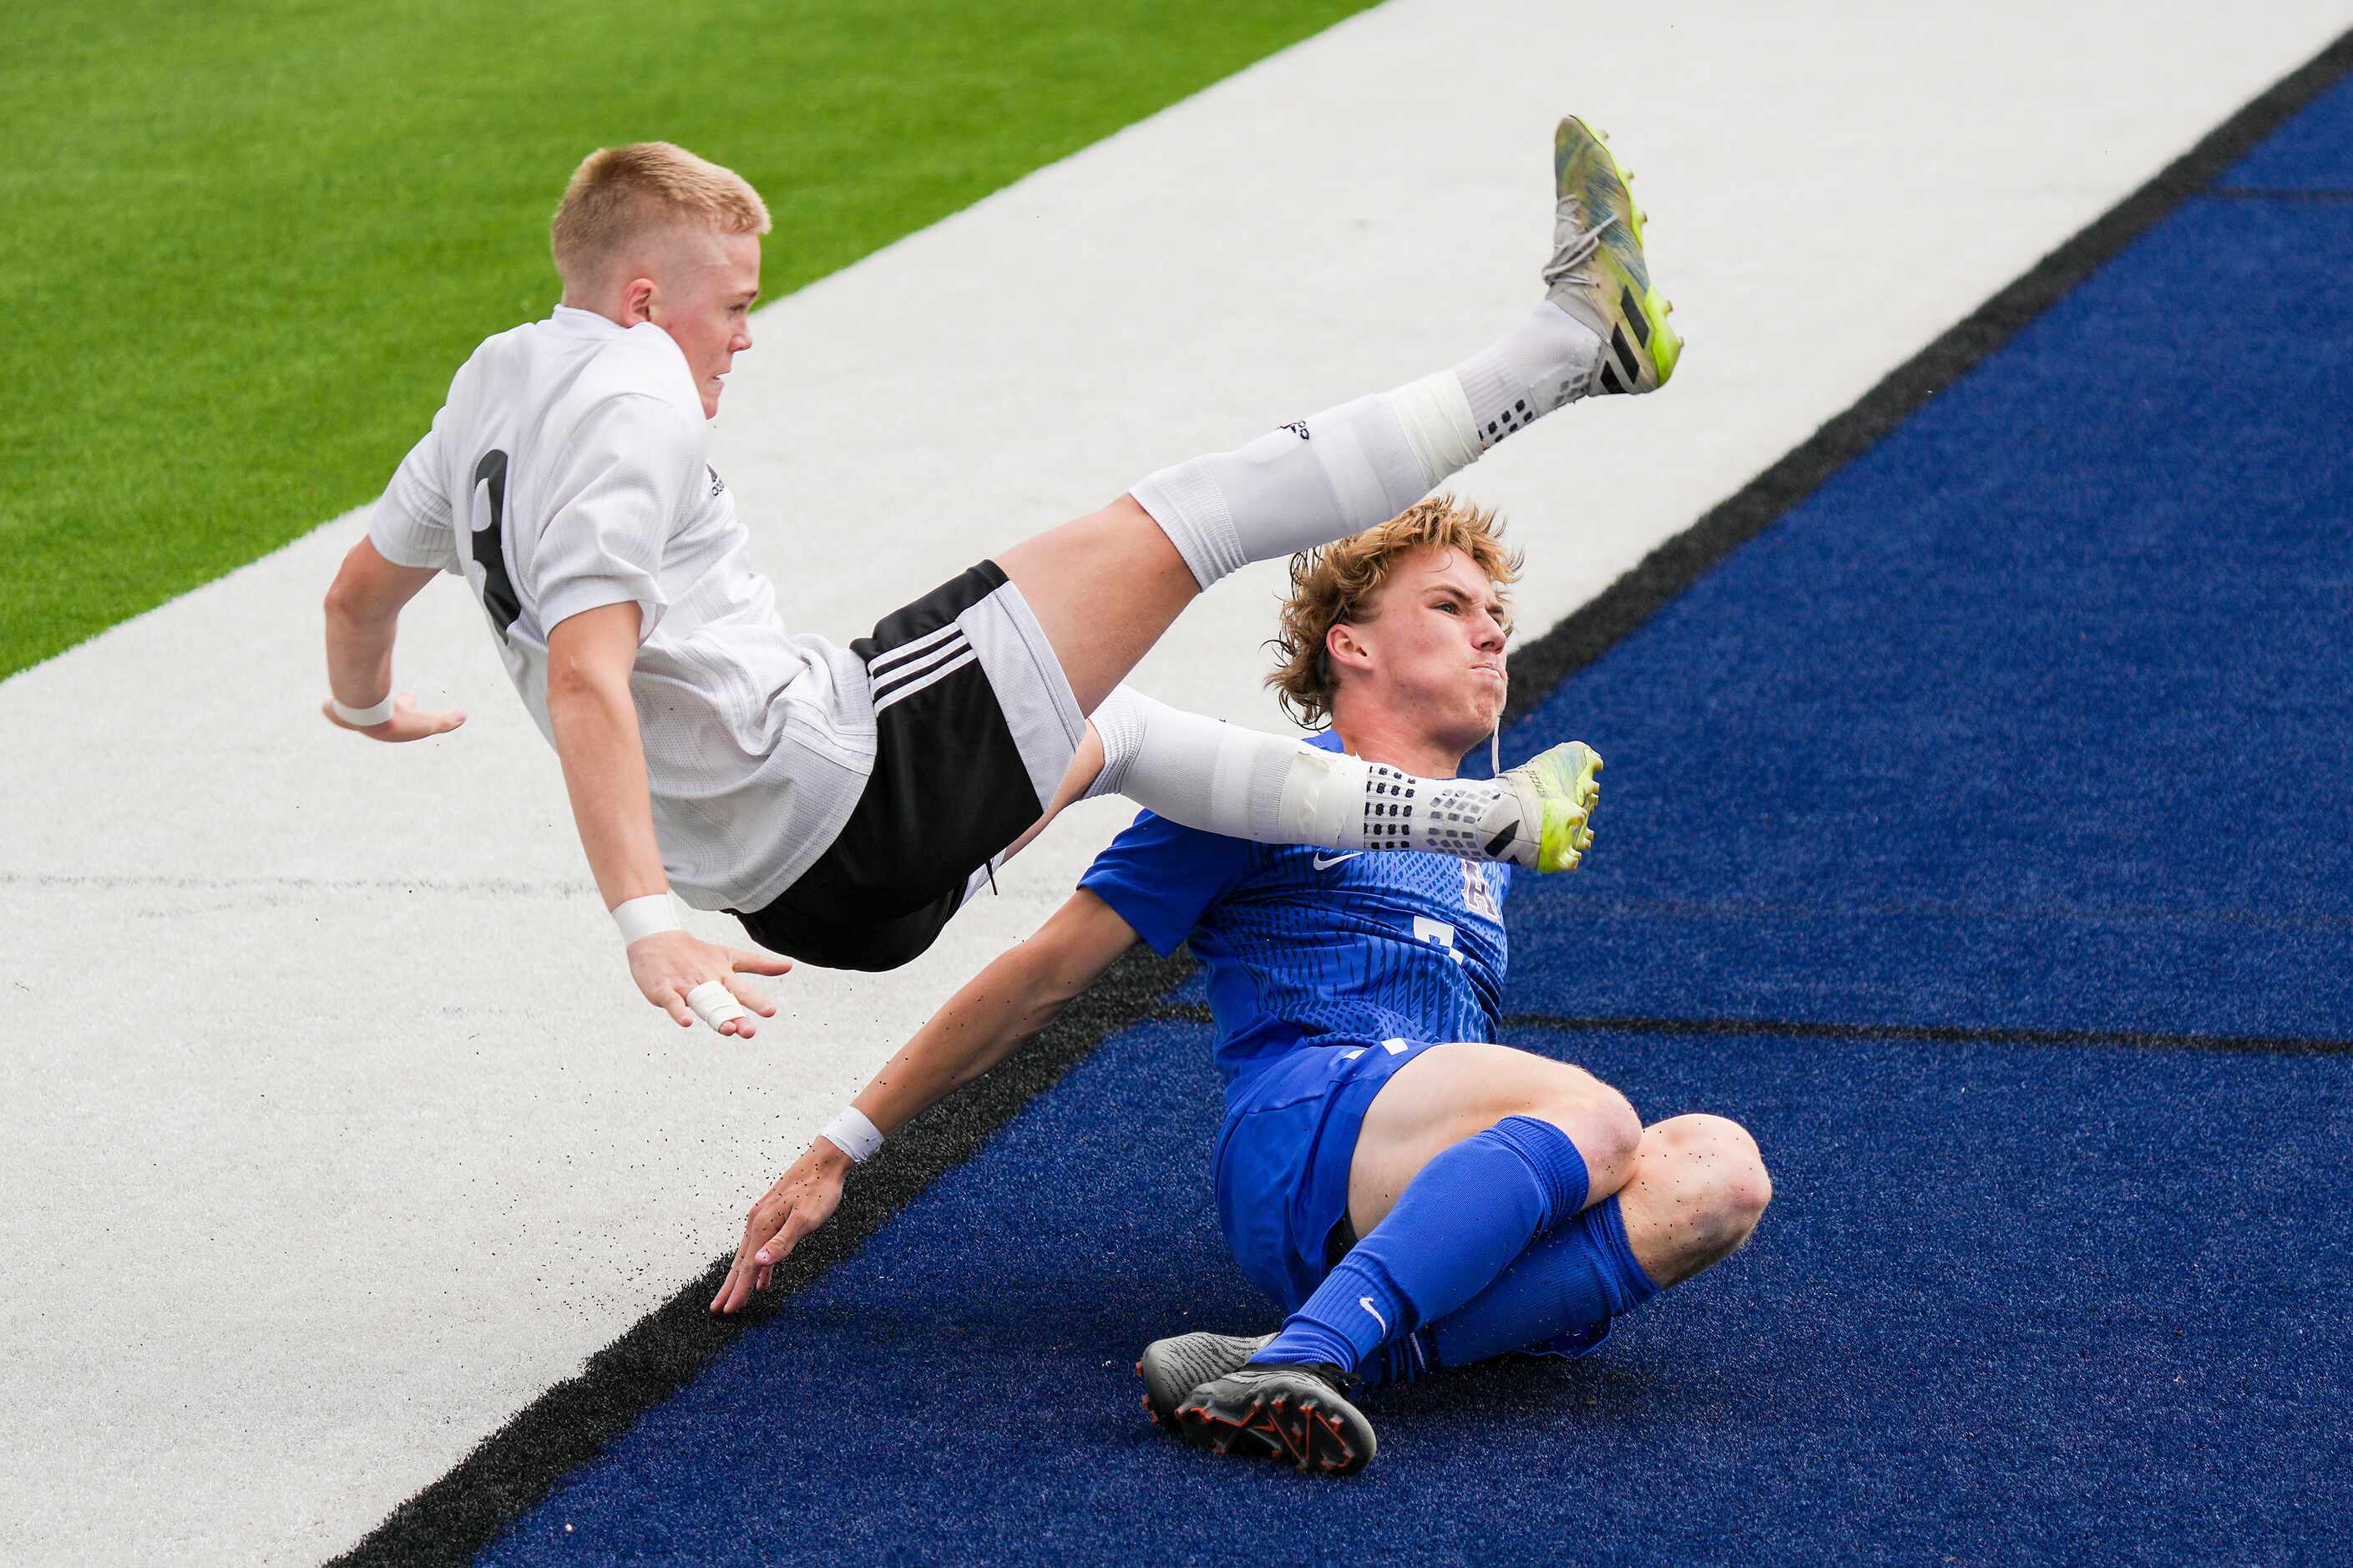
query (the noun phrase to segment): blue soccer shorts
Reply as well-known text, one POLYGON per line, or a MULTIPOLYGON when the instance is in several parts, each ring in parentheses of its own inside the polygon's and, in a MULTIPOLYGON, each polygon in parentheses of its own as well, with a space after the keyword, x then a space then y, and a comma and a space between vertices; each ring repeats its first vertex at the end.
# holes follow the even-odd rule
POLYGON ((1391 1075, 1429 1047, 1431 1042, 1321 1036, 1234 1081, 1228 1090, 1226 1113, 1215 1155, 1215 1185, 1220 1225, 1243 1272, 1290 1313, 1304 1301, 1328 1272, 1327 1247, 1335 1228, 1346 1215, 1350 1167, 1365 1114, 1391 1075))

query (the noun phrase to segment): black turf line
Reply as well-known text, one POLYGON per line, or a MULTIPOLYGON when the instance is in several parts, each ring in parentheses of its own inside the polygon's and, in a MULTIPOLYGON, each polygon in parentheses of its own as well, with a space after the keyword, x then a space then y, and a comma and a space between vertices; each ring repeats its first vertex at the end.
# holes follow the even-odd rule
MULTIPOLYGON (((359 1564, 464 1564, 651 1408, 707 1368, 744 1329, 766 1320, 815 1279, 840 1262, 940 1175, 968 1160, 1000 1126, 1113 1035, 1163 1010, 1168 992, 1192 968, 1188 958, 1161 959, 1135 949, 1027 1049, 902 1130, 848 1188, 834 1220, 795 1251, 758 1304, 730 1320, 714 1319, 706 1310, 728 1263, 723 1259, 590 1360, 581 1373, 548 1391, 332 1563, 359 1564)), ((1865 393, 1856 403, 1540 638, 1513 652, 1514 690, 1505 722, 1524 717, 1562 681, 1599 658, 1740 545, 1759 534, 2189 197, 2211 194, 2216 178, 2353 66, 2351 31, 2255 99, 2150 180, 1865 393)), ((1716 1021, 1524 1019, 1530 1026, 1833 1034, 1844 1028, 1862 1037, 1942 1038, 1943 1031, 1891 1026, 1828 1026, 1716 1021)), ((2227 1049, 2344 1049, 2340 1042, 2206 1042, 2227 1049)), ((2197 1038, 2086 1034, 2082 1043, 2198 1045, 2197 1038)), ((1967 1038, 2014 1038, 2021 1043, 2076 1043, 2030 1031, 1962 1032, 1967 1038)))
POLYGON ((2124 1030, 2044 1029, 1891 1024, 1862 1024, 1738 1018, 1572 1017, 1546 1014, 1514 1014, 1504 1020, 1508 1026, 1567 1033, 1611 1033, 1708 1037, 1758 1036, 1851 1042, 1903 1041, 2042 1047, 2117 1047, 2147 1050, 2179 1050, 2290 1055, 2353 1055, 2353 1040, 2324 1037, 2169 1034, 2124 1030))
MULTIPOLYGON (((1787 1019, 1641 1016, 1570 1016, 1543 1013, 1513 1013, 1501 1019, 1506 1030, 1529 1029, 1556 1033, 1659 1035, 1697 1037, 1770 1037, 1844 1041, 1916 1041, 2044 1047, 2112 1046, 2147 1050, 2199 1050, 2291 1055, 2353 1055, 2353 1039, 2311 1037, 2228 1036, 2073 1029, 2069 1030, 1888 1023, 1861 1024, 1787 1019)), ((1213 1023, 1210 1008, 1199 1004, 1169 1004, 1152 1010, 1147 1022, 1213 1023)))

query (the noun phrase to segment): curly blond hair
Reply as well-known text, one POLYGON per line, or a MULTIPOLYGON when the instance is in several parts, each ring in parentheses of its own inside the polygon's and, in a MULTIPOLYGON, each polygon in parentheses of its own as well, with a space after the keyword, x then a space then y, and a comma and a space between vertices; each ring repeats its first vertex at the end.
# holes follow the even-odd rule
POLYGON ((662 226, 686 226, 721 234, 766 235, 772 226, 769 212, 754 187, 737 174, 666 142, 649 142, 597 150, 584 159, 570 180, 551 224, 551 247, 557 270, 567 289, 598 287, 626 244, 645 229, 662 226))
POLYGON ((1377 615, 1378 598, 1398 563, 1418 550, 1430 548, 1462 550, 1501 590, 1518 580, 1524 557, 1501 542, 1503 526, 1493 509, 1476 508, 1442 492, 1419 502, 1388 521, 1320 549, 1295 554, 1291 561, 1291 592, 1281 611, 1281 632, 1265 645, 1276 654, 1279 667, 1266 678, 1286 713, 1306 729, 1320 729, 1329 722, 1338 682, 1325 652, 1328 634, 1335 624, 1368 622, 1377 615))

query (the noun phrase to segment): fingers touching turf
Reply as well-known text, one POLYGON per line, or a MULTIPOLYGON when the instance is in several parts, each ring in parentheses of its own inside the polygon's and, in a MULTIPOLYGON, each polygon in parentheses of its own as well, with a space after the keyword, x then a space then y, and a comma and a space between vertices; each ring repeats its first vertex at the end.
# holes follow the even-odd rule
POLYGON ((821 1139, 754 1205, 748 1216, 736 1257, 710 1307, 714 1313, 733 1313, 749 1303, 754 1295, 770 1288, 776 1270, 799 1244, 829 1218, 840 1200, 847 1161, 828 1141, 821 1139))

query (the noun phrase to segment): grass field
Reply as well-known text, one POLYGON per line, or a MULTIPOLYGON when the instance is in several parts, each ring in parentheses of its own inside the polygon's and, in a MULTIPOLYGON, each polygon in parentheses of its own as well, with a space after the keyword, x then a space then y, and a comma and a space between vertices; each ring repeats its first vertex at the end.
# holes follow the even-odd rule
POLYGON ((673 140, 738 168, 764 190, 776 218, 763 279, 769 299, 807 283, 1360 8, 1357 0, 1045 3, 981 15, 941 0, 788 6, 687 0, 658 16, 601 0, 485 8, 420 0, 354 7, 270 0, 222 12, 141 3, 104 9, 12 7, 0 30, 0 134, 18 152, 5 174, 0 264, 16 304, 0 357, 11 415, 0 440, 0 678, 239 565, 373 496, 436 408, 448 377, 480 338, 543 311, 554 298, 544 223, 570 168, 593 146, 649 137, 673 140))

